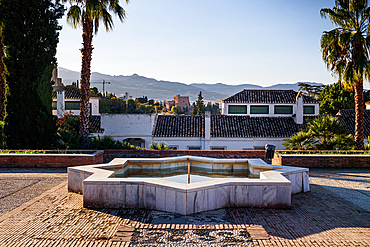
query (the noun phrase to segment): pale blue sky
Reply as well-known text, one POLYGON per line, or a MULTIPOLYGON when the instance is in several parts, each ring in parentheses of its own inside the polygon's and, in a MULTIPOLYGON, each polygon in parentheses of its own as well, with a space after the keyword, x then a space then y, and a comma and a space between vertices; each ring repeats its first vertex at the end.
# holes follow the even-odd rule
MULTIPOLYGON (((93 49, 92 71, 114 75, 130 75, 136 73, 150 78, 187 83, 215 83, 219 82, 230 84, 250 83, 266 86, 278 83, 294 83, 298 81, 307 81, 329 83, 336 81, 327 70, 321 58, 320 39, 322 32, 334 28, 329 20, 322 20, 319 13, 321 8, 334 7, 334 0, 183 0, 132 0, 128 6, 122 0, 121 3, 127 11, 127 20, 122 24, 115 18, 115 29, 107 34, 103 27, 93 39, 93 49)), ((63 18, 60 22, 63 26, 60 36, 57 56, 59 66, 79 72, 81 65, 81 55, 79 50, 82 46, 81 29, 73 30, 63 18)), ((364 86, 369 87, 368 81, 364 86)))

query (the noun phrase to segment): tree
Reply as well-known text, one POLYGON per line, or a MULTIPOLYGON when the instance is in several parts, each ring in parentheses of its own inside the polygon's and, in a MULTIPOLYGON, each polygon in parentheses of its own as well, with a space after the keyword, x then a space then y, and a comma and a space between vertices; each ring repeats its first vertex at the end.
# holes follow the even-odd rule
MULTIPOLYGON (((327 114, 334 115, 341 109, 354 109, 355 105, 354 92, 350 90, 346 90, 341 83, 336 83, 332 84, 329 84, 325 86, 319 98, 320 102, 320 114, 327 115, 327 114)), ((368 94, 364 91, 364 101, 366 102, 369 98, 368 94)))
POLYGON ((135 101, 132 99, 127 99, 126 102, 126 112, 127 114, 131 114, 135 113, 136 107, 135 101))
POLYGON ((333 9, 324 8, 320 10, 322 18, 329 18, 333 24, 338 27, 330 31, 325 31, 321 38, 321 44, 322 58, 333 75, 337 75, 345 88, 354 89, 355 99, 355 135, 356 149, 364 149, 364 119, 363 96, 363 80, 368 79, 370 70, 369 59, 370 39, 368 35, 370 15, 370 8, 367 7, 367 0, 336 0, 333 9))
POLYGON ((351 134, 347 135, 340 122, 336 117, 332 116, 320 116, 309 122, 306 129, 303 129, 293 135, 289 139, 285 139, 283 145, 287 147, 287 149, 299 149, 297 150, 310 149, 328 150, 339 149, 351 149, 354 144, 353 138, 351 134))
MULTIPOLYGON (((3 76, 4 71, 5 73, 5 68, 2 60, 4 56, 4 49, 2 39, 2 23, 0 19, 0 121, 2 121, 4 117, 5 113, 5 107, 4 103, 5 97, 5 82, 3 76)), ((0 5, 1 7, 1 3, 0 1, 0 5)))
POLYGON ((299 88, 299 92, 300 91, 304 94, 314 98, 317 99, 320 95, 324 87, 323 85, 313 85, 306 83, 300 83, 298 84, 299 88))
POLYGON ((3 25, 2 34, 3 42, 5 49, 5 56, 2 58, 7 72, 2 74, 5 81, 6 89, 4 127, 4 131, 8 148, 17 149, 25 149, 50 148, 54 141, 56 141, 56 124, 53 116, 51 107, 52 103, 52 81, 51 83, 52 72, 56 63, 55 55, 58 41, 58 31, 62 29, 58 24, 58 19, 62 18, 65 8, 56 1, 46 0, 1 0, 0 16, 3 25))
POLYGON ((202 94, 201 90, 199 94, 198 93, 198 97, 197 101, 193 105, 192 115, 201 115, 205 113, 205 107, 202 95, 202 94))
POLYGON ((171 112, 173 112, 177 114, 180 114, 182 111, 181 107, 178 105, 176 105, 171 108, 171 112))
POLYGON ((217 103, 213 104, 210 102, 208 102, 206 108, 205 106, 205 111, 210 111, 212 115, 213 114, 220 114, 221 110, 220 111, 219 103, 215 102, 217 103))
MULTIPOLYGON (((117 15, 121 22, 125 19, 125 11, 119 4, 119 0, 68 0, 70 2, 71 6, 68 11, 67 16, 67 21, 75 28, 80 25, 82 26, 83 34, 82 36, 83 40, 83 48, 81 49, 82 57, 81 80, 80 119, 80 136, 82 140, 81 145, 82 148, 87 148, 89 144, 88 140, 89 106, 89 97, 91 66, 92 52, 93 48, 92 46, 93 32, 97 34, 100 22, 102 22, 107 32, 113 28, 113 21, 110 11, 117 15)), ((62 1, 67 3, 67 0, 62 1)), ((127 4, 130 1, 126 0, 127 4)))

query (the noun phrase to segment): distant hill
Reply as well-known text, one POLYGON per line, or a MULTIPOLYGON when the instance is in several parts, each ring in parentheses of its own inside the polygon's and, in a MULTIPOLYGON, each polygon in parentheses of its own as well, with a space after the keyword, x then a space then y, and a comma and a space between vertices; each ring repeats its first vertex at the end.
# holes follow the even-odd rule
MULTIPOLYGON (((172 100, 174 96, 178 94, 190 97, 190 101, 196 101, 199 91, 202 91, 202 94, 205 101, 209 101, 218 102, 225 98, 245 89, 291 89, 298 91, 298 82, 294 84, 279 84, 268 87, 263 87, 251 84, 231 85, 220 83, 215 84, 195 83, 188 85, 183 83, 166 81, 160 81, 135 74, 128 76, 118 75, 120 76, 114 76, 102 74, 94 71, 91 75, 91 87, 96 87, 102 92, 102 81, 104 80, 111 83, 105 85, 105 91, 116 94, 119 97, 123 96, 125 92, 129 92, 134 98, 144 96, 162 101, 165 100, 172 100)), ((65 85, 69 85, 78 80, 80 80, 80 73, 78 72, 59 67, 58 70, 58 75, 62 80, 65 85)), ((316 85, 320 85, 320 84, 308 82, 308 83, 316 85)))
MULTIPOLYGON (((266 90, 293 90, 298 92, 299 88, 298 84, 303 82, 298 82, 293 84, 285 83, 287 84, 282 83, 266 87, 264 87, 257 85, 251 84, 229 85, 221 83, 213 84, 197 83, 193 83, 189 85, 211 92, 222 92, 227 95, 232 95, 245 89, 266 90)), ((322 83, 308 82, 304 82, 302 83, 307 83, 313 85, 323 85, 322 83)))

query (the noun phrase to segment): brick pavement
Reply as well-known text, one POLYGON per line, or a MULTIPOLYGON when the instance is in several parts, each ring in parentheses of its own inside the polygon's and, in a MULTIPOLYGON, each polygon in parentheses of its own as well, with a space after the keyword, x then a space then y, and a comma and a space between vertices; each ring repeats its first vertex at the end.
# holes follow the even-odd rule
MULTIPOLYGON (((360 174, 349 171, 344 174, 316 171, 311 174, 311 192, 292 196, 292 209, 231 208, 226 210, 231 226, 244 226, 251 227, 261 225, 270 236, 261 239, 253 238, 253 230, 248 230, 252 235, 253 242, 249 246, 370 246, 370 213, 361 205, 355 205, 345 196, 341 195, 342 191, 337 191, 333 189, 337 184, 329 184, 334 178, 346 179, 363 184, 363 187, 351 189, 360 192, 364 200, 370 202, 367 192, 369 171, 360 174)), ((0 216, 0 246, 87 246, 91 247, 116 246, 129 246, 129 242, 113 241, 119 226, 133 226, 137 233, 147 228, 158 227, 150 223, 151 219, 151 212, 147 210, 124 209, 116 210, 90 210, 82 207, 82 194, 68 193, 66 182, 46 192, 12 211, 0 216)), ((177 227, 168 223, 164 229, 170 233, 177 227)), ((237 245, 224 243, 216 246, 235 246, 237 245)), ((165 243, 160 246, 171 246, 165 243)), ((200 247, 206 244, 199 243, 200 247)), ((182 226, 190 228, 190 225, 182 226)), ((221 226, 216 224, 215 228, 221 226)))

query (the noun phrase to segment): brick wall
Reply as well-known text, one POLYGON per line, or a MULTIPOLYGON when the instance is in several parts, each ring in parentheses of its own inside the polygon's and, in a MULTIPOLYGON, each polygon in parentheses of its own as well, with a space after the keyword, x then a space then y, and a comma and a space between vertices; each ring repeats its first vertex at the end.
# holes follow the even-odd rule
POLYGON ((0 154, 0 167, 64 167, 86 165, 103 163, 103 151, 97 151, 92 154, 57 154, 53 153, 43 154, 0 154))
POLYGON ((272 164, 275 165, 291 166, 311 168, 370 168, 370 155, 318 155, 311 154, 307 155, 281 154, 275 152, 274 158, 272 160, 272 164))
POLYGON ((115 158, 160 158, 165 157, 186 156, 186 155, 207 157, 218 158, 258 158, 265 159, 265 150, 260 151, 252 150, 214 150, 216 151, 210 150, 104 150, 104 163, 108 163, 115 158))

